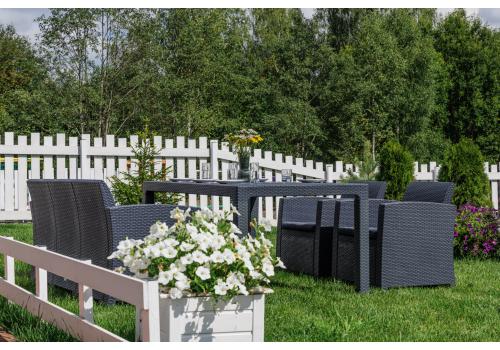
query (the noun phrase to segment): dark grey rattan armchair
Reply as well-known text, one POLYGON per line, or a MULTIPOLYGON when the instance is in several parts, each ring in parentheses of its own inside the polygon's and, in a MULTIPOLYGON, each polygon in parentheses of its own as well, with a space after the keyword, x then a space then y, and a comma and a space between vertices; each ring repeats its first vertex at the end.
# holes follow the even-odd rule
MULTIPOLYGON (((303 273, 315 276, 331 276, 332 243, 334 219, 335 200, 322 197, 291 197, 281 199, 278 212, 277 235, 277 254, 283 261, 288 271, 303 273)), ((384 198, 386 183, 377 181, 359 181, 359 183, 367 183, 369 188, 369 198, 384 198)))
MULTIPOLYGON (((454 187, 452 183, 436 182, 413 182, 408 187, 402 201, 390 201, 370 200, 370 283, 383 288, 407 286, 442 285, 454 285, 452 234, 457 209, 451 202, 454 187)), ((336 201, 335 224, 332 246, 332 275, 336 278, 348 281, 354 281, 355 257, 353 231, 353 201, 340 200, 336 201)))
MULTIPOLYGON (((110 269, 120 266, 119 261, 106 259, 116 248, 119 242, 127 237, 133 239, 141 239, 149 233, 150 226, 158 220, 164 221, 169 225, 173 223, 169 212, 176 206, 166 205, 140 205, 116 206, 112 194, 104 181, 96 180, 28 180, 28 186, 31 197, 30 203, 33 223, 33 239, 35 245, 45 246, 50 250, 78 259, 86 260, 90 259, 93 264, 110 269)), ((50 274, 48 282, 73 291, 77 290, 75 283, 50 274)), ((102 298, 101 293, 95 293, 96 298, 102 298)))

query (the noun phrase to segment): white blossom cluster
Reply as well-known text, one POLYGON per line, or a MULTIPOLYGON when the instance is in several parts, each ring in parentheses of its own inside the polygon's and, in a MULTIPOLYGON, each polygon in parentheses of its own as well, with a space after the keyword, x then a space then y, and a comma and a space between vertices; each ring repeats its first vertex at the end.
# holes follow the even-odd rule
POLYGON ((259 225, 254 221, 252 225, 256 232, 256 238, 249 235, 241 239, 241 231, 230 220, 231 215, 240 215, 233 206, 230 211, 216 212, 206 208, 191 213, 189 208, 184 211, 178 208, 172 210, 171 217, 177 222, 169 228, 165 223, 157 222, 151 226, 149 235, 140 240, 126 239, 120 242, 116 251, 107 259, 119 259, 126 268, 138 278, 157 278, 162 289, 172 298, 180 298, 186 295, 211 295, 217 297, 231 297, 238 294, 247 295, 268 285, 276 267, 285 268, 281 260, 271 255, 272 242, 264 237, 264 231, 271 231, 271 226, 269 222, 259 225))

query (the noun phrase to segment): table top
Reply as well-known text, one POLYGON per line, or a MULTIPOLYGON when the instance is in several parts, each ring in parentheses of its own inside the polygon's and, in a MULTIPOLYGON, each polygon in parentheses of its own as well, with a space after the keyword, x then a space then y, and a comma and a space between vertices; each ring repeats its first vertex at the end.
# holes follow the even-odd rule
POLYGON ((368 198, 368 185, 356 183, 320 183, 282 182, 260 182, 256 183, 250 182, 239 182, 229 183, 207 182, 199 183, 191 181, 184 182, 180 181, 173 182, 169 181, 146 181, 143 186, 144 192, 157 192, 169 191, 181 193, 216 195, 220 195, 225 194, 230 195, 238 193, 249 193, 256 196, 289 195, 319 195, 350 194, 359 195, 368 198))

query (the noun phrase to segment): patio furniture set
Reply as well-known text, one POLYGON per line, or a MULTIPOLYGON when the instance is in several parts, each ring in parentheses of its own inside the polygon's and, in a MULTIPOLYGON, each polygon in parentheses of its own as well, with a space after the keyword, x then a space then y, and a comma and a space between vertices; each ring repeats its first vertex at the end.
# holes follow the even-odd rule
MULTIPOLYGON (((318 277, 330 277, 354 283, 358 292, 366 292, 372 284, 386 289, 393 286, 454 285, 452 234, 456 208, 450 203, 454 184, 435 182, 415 182, 410 184, 402 201, 384 200, 386 184, 382 182, 324 183, 296 183, 202 182, 144 182, 144 204, 121 206, 115 204, 113 197, 105 182, 98 180, 29 180, 28 185, 31 197, 31 207, 33 222, 34 244, 71 257, 91 261, 96 265, 111 269, 118 267, 118 261, 106 259, 124 238, 140 239, 146 235, 151 224, 159 220, 171 225, 170 211, 177 206, 154 204, 154 193, 159 192, 228 196, 241 214, 234 221, 243 232, 248 232, 249 222, 257 215, 258 197, 280 196, 277 228, 277 254, 284 261, 288 271, 308 274, 318 277)), ((73 291, 77 290, 76 284, 50 274, 48 282, 73 291)), ((110 300, 104 295, 95 293, 96 298, 110 300)))

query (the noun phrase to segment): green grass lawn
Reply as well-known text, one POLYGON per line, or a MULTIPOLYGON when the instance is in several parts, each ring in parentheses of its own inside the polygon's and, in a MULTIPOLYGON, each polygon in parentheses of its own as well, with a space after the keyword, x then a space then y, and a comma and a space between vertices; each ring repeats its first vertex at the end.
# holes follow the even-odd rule
MULTIPOLYGON (((386 291, 374 288, 369 294, 361 295, 354 292, 354 286, 328 279, 318 279, 278 271, 273 287, 276 292, 266 297, 265 341, 500 341, 500 261, 456 260, 455 267, 457 283, 455 287, 390 289, 386 291)), ((71 341, 71 337, 34 317, 18 306, 10 304, 0 296, 0 326, 22 341, 71 341)), ((108 306, 95 302, 95 319, 97 324, 130 340, 134 338, 135 313, 133 307, 123 304, 108 306)), ((73 312, 78 313, 78 300, 60 288, 50 288, 49 300, 73 312)), ((31 243, 31 224, 9 224, 0 226, 0 235, 12 236, 19 240, 31 243)), ((17 262, 16 267, 16 282, 34 292, 34 284, 30 279, 30 266, 17 262)), ((3 258, 0 262, 0 271, 3 275, 3 258)))

